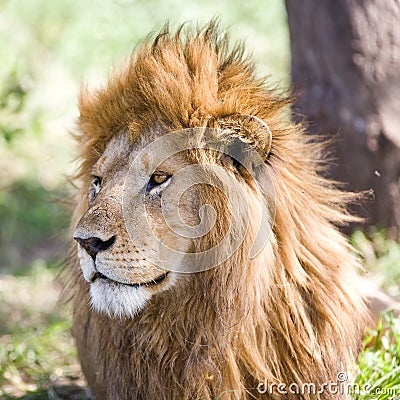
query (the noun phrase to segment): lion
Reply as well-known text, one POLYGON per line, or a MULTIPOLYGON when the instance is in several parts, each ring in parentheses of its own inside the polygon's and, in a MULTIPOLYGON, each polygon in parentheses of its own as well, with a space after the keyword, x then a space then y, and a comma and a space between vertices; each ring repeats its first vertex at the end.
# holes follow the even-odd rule
POLYGON ((351 371, 360 347, 365 313, 364 300, 355 286, 358 262, 340 227, 353 219, 345 207, 354 197, 320 174, 325 168, 322 144, 306 134, 303 125, 288 120, 290 97, 285 92, 268 87, 266 80, 256 77, 255 65, 245 53, 243 44, 230 45, 228 35, 222 33, 217 23, 212 22, 203 28, 181 28, 175 33, 166 28, 153 40, 147 39, 118 71, 114 72, 105 86, 93 92, 83 87, 79 98, 78 141, 80 166, 75 178, 77 188, 72 225, 74 230, 70 266, 73 303, 73 331, 83 372, 96 399, 299 399, 329 399, 348 398, 347 392, 327 391, 328 385, 342 383, 351 371), (317 392, 299 392, 304 384, 315 385, 317 392))

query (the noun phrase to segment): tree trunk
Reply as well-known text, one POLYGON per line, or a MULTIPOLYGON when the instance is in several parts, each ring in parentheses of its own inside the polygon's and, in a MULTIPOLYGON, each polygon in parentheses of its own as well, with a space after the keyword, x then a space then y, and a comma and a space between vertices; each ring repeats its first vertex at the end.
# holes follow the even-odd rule
POLYGON ((382 226, 397 230, 400 225, 400 0, 286 0, 291 41, 292 61, 292 79, 294 90, 298 96, 294 108, 311 121, 310 132, 334 135, 333 154, 336 161, 329 173, 334 179, 348 184, 347 189, 356 191, 374 189, 373 199, 367 201, 357 210, 358 214, 367 218, 366 224, 382 226))

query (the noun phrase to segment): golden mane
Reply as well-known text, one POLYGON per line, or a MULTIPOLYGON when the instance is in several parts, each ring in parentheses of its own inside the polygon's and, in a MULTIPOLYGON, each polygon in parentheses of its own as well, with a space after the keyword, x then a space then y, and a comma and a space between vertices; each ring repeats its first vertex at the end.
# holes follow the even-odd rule
MULTIPOLYGON (((267 123, 272 133, 272 146, 266 164, 276 195, 276 215, 270 241, 264 257, 248 260, 246 244, 221 266, 197 274, 183 294, 175 287, 154 297, 136 317, 131 319, 111 319, 90 309, 87 285, 81 276, 74 246, 70 269, 73 273, 74 331, 84 372, 98 399, 241 399, 250 398, 299 399, 299 394, 260 394, 256 387, 261 382, 292 384, 312 383, 319 385, 337 382, 337 373, 350 371, 360 345, 364 308, 363 302, 353 285, 357 263, 345 238, 336 227, 352 219, 346 211, 346 203, 352 198, 319 174, 324 167, 320 156, 321 146, 304 133, 303 126, 287 121, 288 96, 267 87, 265 81, 256 77, 254 64, 244 54, 243 46, 230 47, 226 35, 221 35, 215 23, 210 23, 206 28, 195 30, 181 28, 174 34, 165 29, 153 42, 147 41, 134 53, 120 71, 113 73, 107 85, 93 93, 84 88, 81 93, 78 141, 81 165, 76 177, 78 187, 73 227, 87 209, 87 190, 93 166, 102 154, 110 140, 121 131, 128 132, 132 142, 155 126, 161 126, 167 131, 208 125, 212 121, 238 113, 256 116, 267 123)), ((330 399, 347 398, 326 392, 315 396, 304 394, 305 399, 330 399)), ((266 138, 251 137, 254 144, 266 138)))

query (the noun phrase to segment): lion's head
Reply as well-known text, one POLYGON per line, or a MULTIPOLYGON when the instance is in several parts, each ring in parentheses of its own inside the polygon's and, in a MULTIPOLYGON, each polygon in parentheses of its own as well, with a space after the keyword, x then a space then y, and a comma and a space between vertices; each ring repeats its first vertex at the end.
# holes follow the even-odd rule
MULTIPOLYGON (((166 31, 141 47, 119 73, 113 75, 107 86, 93 93, 83 90, 80 100, 79 141, 81 166, 76 178, 79 183, 73 222, 75 243, 73 248, 74 330, 83 370, 97 398, 141 399, 214 398, 224 392, 224 398, 266 397, 256 387, 263 382, 291 384, 336 382, 337 374, 350 368, 358 349, 364 304, 352 284, 356 262, 346 241, 335 226, 351 219, 344 209, 350 196, 338 190, 333 183, 320 176, 320 146, 304 134, 302 127, 287 120, 288 97, 266 87, 263 80, 256 78, 253 64, 244 56, 241 46, 229 52, 227 40, 212 23, 206 29, 195 32, 171 34, 166 31)), ((270 398, 298 399, 298 394, 288 393, 280 397, 275 392, 270 398)), ((337 398, 337 394, 324 393, 320 398, 337 398)))

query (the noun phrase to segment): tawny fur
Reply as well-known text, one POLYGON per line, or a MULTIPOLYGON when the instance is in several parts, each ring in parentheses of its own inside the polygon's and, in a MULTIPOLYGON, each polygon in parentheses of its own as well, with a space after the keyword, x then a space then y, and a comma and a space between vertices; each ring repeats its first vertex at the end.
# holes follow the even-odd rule
MULTIPOLYGON (((152 42, 144 43, 123 67, 112 75, 106 86, 90 94, 84 87, 81 94, 78 139, 81 165, 76 178, 78 185, 73 228, 87 209, 87 191, 93 167, 112 137, 125 130, 133 142, 154 126, 163 126, 162 133, 182 128, 203 126, 236 113, 254 115, 266 122, 272 131, 272 149, 265 163, 276 193, 276 214, 271 238, 263 254, 254 260, 248 260, 248 243, 217 268, 187 276, 170 290, 156 294, 135 318, 110 318, 89 308, 88 284, 83 280, 73 244, 71 263, 74 309, 73 329, 84 373, 97 399, 216 399, 241 399, 254 398, 299 399, 299 394, 271 395, 257 393, 257 384, 264 381, 291 384, 335 382, 339 371, 351 371, 360 343, 364 309, 363 302, 353 285, 357 263, 345 238, 335 227, 351 220, 344 207, 352 197, 318 174, 323 168, 320 158, 321 145, 312 142, 301 126, 287 121, 288 97, 268 88, 264 80, 256 78, 254 64, 244 56, 241 45, 229 50, 228 41, 212 22, 206 29, 171 34, 165 31, 152 42)), ((338 399, 342 396, 326 392, 315 397, 304 394, 305 399, 338 399)))

